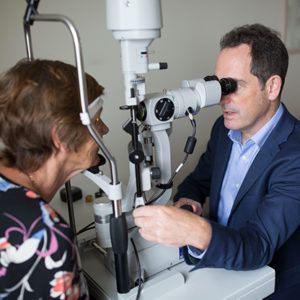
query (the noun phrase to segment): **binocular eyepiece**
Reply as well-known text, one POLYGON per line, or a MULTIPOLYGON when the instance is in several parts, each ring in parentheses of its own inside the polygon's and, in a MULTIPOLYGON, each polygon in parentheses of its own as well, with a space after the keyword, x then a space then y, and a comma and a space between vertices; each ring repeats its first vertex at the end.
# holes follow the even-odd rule
POLYGON ((219 80, 217 76, 215 75, 210 75, 212 76, 207 76, 203 79, 206 81, 210 81, 215 80, 219 82, 221 86, 222 94, 223 95, 227 95, 236 91, 237 85, 237 81, 231 78, 223 78, 219 80))

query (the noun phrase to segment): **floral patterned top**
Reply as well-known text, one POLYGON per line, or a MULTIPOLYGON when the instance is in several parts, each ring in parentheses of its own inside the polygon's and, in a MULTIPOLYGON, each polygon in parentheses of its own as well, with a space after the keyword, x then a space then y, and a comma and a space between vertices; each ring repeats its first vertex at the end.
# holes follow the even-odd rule
POLYGON ((42 200, 40 196, 24 187, 16 184, 10 181, 0 174, 0 299, 73 299, 88 299, 87 287, 82 272, 79 268, 78 261, 78 257, 73 234, 70 228, 66 223, 49 204, 42 200))

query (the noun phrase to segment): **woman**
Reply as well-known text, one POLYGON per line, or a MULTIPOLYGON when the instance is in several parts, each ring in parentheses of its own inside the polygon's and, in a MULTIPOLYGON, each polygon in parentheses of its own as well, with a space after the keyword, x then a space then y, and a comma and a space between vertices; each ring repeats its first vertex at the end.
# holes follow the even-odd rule
MULTIPOLYGON (((73 233, 70 228, 48 203, 62 185, 72 177, 98 162, 98 146, 89 133, 86 127, 82 125, 79 116, 81 109, 76 67, 57 61, 37 60, 30 62, 25 60, 18 63, 0 78, 0 137, 4 145, 0 153, 0 298, 7 299, 80 299, 88 298, 87 289, 78 265, 73 233)), ((103 89, 92 76, 86 75, 89 104, 103 93, 103 89)), ((99 118, 102 109, 99 108, 92 120, 101 137, 109 130, 99 118)))

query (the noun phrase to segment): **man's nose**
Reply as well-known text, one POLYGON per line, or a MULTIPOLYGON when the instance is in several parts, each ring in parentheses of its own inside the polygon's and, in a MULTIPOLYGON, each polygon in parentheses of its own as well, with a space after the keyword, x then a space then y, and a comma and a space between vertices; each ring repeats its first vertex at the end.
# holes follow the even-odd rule
POLYGON ((231 96, 230 94, 228 95, 222 95, 220 100, 218 104, 219 105, 223 105, 229 103, 231 100, 231 96))

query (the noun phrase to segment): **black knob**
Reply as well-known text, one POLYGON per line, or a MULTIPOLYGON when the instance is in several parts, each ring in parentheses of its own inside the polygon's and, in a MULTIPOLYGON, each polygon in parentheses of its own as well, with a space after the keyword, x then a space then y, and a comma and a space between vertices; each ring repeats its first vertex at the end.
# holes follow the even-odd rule
POLYGON ((162 98, 156 103, 155 108, 155 116, 161 121, 166 121, 170 119, 173 116, 175 108, 174 104, 172 100, 168 98, 162 98))
POLYGON ((160 168, 158 167, 152 167, 151 170, 151 178, 154 179, 160 179, 161 175, 160 168))
POLYGON ((193 212, 193 207, 190 205, 184 204, 186 205, 181 206, 180 208, 187 210, 191 212, 193 212))

